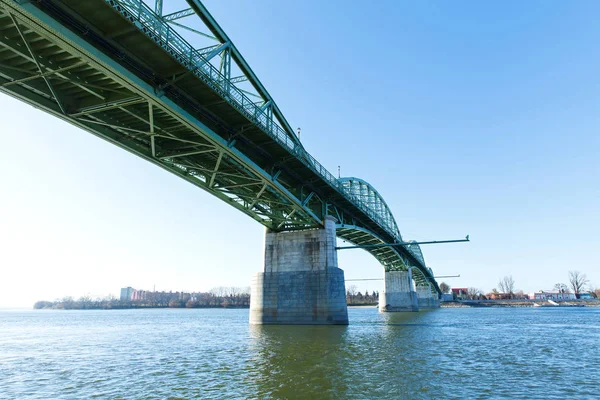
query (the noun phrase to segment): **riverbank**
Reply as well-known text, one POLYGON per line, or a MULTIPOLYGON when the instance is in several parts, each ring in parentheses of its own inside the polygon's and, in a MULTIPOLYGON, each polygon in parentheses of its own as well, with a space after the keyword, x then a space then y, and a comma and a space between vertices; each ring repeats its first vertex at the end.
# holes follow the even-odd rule
POLYGON ((204 305, 191 307, 168 305, 142 305, 132 304, 128 305, 124 304, 92 305, 74 305, 65 307, 63 304, 55 304, 57 305, 38 307, 34 307, 34 309, 43 310, 118 310, 141 309, 164 309, 168 308, 175 309, 181 308, 196 309, 200 308, 205 309, 245 309, 249 308, 249 305, 204 305))
POLYGON ((241 301, 230 301, 230 299, 216 298, 212 301, 203 303, 196 301, 181 301, 173 300, 162 302, 151 302, 133 301, 111 300, 83 301, 37 301, 32 308, 40 310, 116 310, 139 309, 158 309, 169 308, 173 309, 182 308, 187 308, 191 309, 200 308, 249 308, 249 296, 241 301))
POLYGON ((461 300, 446 302, 441 302, 441 308, 471 308, 484 307, 491 308, 495 307, 512 308, 535 307, 600 307, 600 299, 591 299, 589 300, 579 300, 563 301, 552 304, 548 302, 531 300, 461 300))
MULTIPOLYGON (((43 301, 39 301, 35 303, 33 308, 39 310, 118 310, 141 309, 163 309, 167 308, 176 309, 180 308, 197 309, 249 309, 249 300, 241 304, 234 304, 230 302, 223 301, 215 304, 203 304, 195 302, 179 302, 181 301, 158 304, 133 302, 115 300, 113 301, 83 302, 65 302, 59 301, 55 302, 43 301)), ((348 308, 376 308, 378 304, 368 303, 360 303, 356 304, 348 304, 348 308)))
MULTIPOLYGON (((249 301, 242 304, 234 304, 231 302, 224 301, 214 304, 202 304, 195 302, 175 302, 152 304, 114 300, 113 301, 85 302, 48 302, 42 301, 38 302, 34 305, 34 309, 59 310, 111 310, 144 309, 183 308, 230 309, 245 309, 249 308, 249 301)), ((554 305, 548 302, 529 300, 461 300, 445 302, 441 302, 440 308, 514 308, 537 307, 600 307, 600 299, 591 299, 589 300, 576 300, 557 302, 554 305)), ((377 308, 377 304, 371 303, 349 303, 347 308, 377 308)))

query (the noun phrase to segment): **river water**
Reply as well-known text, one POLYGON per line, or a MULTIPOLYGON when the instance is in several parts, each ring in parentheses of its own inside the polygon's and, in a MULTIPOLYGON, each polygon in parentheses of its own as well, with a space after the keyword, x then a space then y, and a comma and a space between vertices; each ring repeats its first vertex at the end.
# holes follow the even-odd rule
POLYGON ((585 399, 600 398, 600 308, 442 309, 421 313, 381 314, 374 308, 351 308, 349 312, 350 326, 248 326, 248 310, 198 309, 171 309, 94 311, 0 310, 0 399, 80 399, 99 398, 122 399, 229 399, 268 398, 349 399, 510 398, 551 399, 570 398, 585 399))

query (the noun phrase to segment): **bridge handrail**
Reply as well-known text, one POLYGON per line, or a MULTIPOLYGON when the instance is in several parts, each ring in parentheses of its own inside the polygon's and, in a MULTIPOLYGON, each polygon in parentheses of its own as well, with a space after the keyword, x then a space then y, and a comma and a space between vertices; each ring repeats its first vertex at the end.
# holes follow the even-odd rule
MULTIPOLYGON (((396 240, 401 241, 399 231, 389 224, 384 215, 380 215, 342 184, 323 166, 301 146, 297 145, 280 126, 268 117, 267 113, 239 89, 205 58, 203 53, 191 46, 179 33, 160 17, 142 0, 104 0, 125 17, 129 19, 159 45, 168 52, 250 120, 255 122, 263 131, 296 156, 308 167, 327 182, 335 189, 382 227, 396 240)), ((408 250, 416 256, 412 250, 408 250)))

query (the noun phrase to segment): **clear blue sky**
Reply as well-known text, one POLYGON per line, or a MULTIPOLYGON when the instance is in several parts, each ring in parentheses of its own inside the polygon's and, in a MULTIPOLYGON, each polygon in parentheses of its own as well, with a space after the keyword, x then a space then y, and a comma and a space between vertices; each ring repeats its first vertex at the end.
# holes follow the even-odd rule
MULTIPOLYGON (((293 126, 301 127, 304 146, 330 171, 364 178, 376 187, 393 210, 404 238, 422 240, 455 239, 470 233, 472 243, 423 247, 426 261, 438 275, 461 274, 459 279, 447 280, 452 286, 473 286, 489 292, 503 275, 513 275, 517 287, 528 292, 566 282, 569 269, 586 273, 593 284, 600 286, 600 183, 600 48, 599 1, 412 2, 381 1, 371 4, 342 1, 209 1, 205 4, 243 54, 293 126)), ((253 272, 261 270, 264 229, 251 219, 191 185, 95 137, 6 96, 0 95, 2 154, 0 158, 0 269, 0 306, 31 305, 34 300, 86 294, 103 296, 125 286, 166 290, 206 290, 216 286, 248 286, 253 272)), ((382 277, 382 267, 365 251, 345 251, 338 256, 347 278, 382 277)), ((381 288, 381 282, 357 283, 360 290, 381 288)))

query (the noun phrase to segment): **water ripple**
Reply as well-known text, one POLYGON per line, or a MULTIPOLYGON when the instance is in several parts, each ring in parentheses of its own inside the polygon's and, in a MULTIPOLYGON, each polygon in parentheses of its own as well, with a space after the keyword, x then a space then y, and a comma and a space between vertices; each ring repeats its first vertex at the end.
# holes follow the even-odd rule
POLYGON ((600 309, 444 309, 426 313, 381 314, 374 308, 349 310, 351 325, 347 327, 299 326, 248 326, 248 310, 149 310, 0 312, 0 399, 105 399, 142 399, 273 398, 391 399, 468 398, 597 398, 600 388, 600 309))

